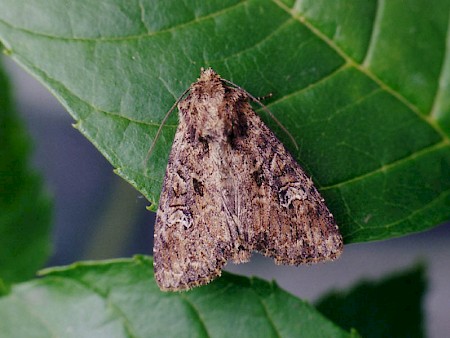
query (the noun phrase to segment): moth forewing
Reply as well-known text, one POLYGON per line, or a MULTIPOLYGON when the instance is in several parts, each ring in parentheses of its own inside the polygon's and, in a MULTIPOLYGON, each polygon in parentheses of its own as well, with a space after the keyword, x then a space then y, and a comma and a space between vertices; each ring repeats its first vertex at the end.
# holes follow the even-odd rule
POLYGON ((249 102, 249 95, 241 88, 225 82, 211 69, 206 69, 191 87, 187 97, 179 102, 179 122, 168 163, 155 224, 154 255, 155 278, 161 290, 184 290, 207 283, 219 275, 225 263, 229 260, 239 263, 248 261, 253 250, 275 259, 276 264, 289 264, 293 265, 313 263, 335 259, 341 254, 343 247, 342 237, 333 217, 313 183, 283 145, 253 110, 249 102))

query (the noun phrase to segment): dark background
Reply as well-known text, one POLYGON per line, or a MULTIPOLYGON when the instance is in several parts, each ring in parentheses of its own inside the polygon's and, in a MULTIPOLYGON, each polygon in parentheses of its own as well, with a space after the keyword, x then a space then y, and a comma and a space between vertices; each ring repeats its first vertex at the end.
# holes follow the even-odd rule
MULTIPOLYGON (((43 175, 48 191, 54 197, 53 254, 48 263, 49 266, 68 264, 80 260, 90 260, 132 256, 137 253, 151 255, 153 232, 154 214, 144 208, 149 204, 139 192, 113 173, 111 166, 94 147, 71 125, 74 121, 61 105, 44 87, 10 60, 5 58, 4 63, 11 78, 17 109, 23 118, 35 145, 33 161, 34 166, 43 175)), ((251 263, 239 265, 228 264, 227 270, 240 274, 255 275, 268 279, 275 279, 280 286, 304 299, 313 300, 332 288, 347 288, 361 279, 378 279, 387 274, 403 270, 420 261, 425 262, 427 266, 428 290, 425 300, 426 325, 429 337, 444 337, 450 334, 450 228, 448 224, 439 226, 429 231, 401 238, 385 241, 347 245, 341 258, 337 262, 304 267, 277 266, 270 260, 255 254, 251 263)))

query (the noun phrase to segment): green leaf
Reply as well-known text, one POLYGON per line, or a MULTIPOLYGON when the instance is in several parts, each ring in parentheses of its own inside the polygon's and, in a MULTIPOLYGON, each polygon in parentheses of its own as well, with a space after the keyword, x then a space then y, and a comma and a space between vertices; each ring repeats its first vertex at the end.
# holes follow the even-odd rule
POLYGON ((0 331, 3 337, 45 337, 49 336, 68 337, 262 337, 349 337, 350 335, 327 320, 311 306, 282 290, 277 285, 254 278, 250 279, 225 273, 223 277, 204 287, 181 293, 164 293, 159 290, 153 278, 152 259, 140 256, 133 259, 78 263, 71 266, 45 270, 43 278, 15 286, 11 294, 0 299, 0 331))
POLYGON ((136 187, 152 202, 157 201, 176 125, 175 113, 167 122, 148 164, 145 159, 162 118, 178 97, 198 77, 200 67, 212 66, 219 74, 243 87, 256 96, 274 94, 267 105, 295 138, 301 150, 295 151, 286 134, 269 119, 264 118, 316 182, 335 216, 347 243, 389 238, 427 229, 450 218, 450 66, 449 1, 432 2, 417 0, 375 2, 371 1, 278 0, 178 1, 79 1, 67 3, 55 0, 0 0, 0 39, 13 59, 42 81, 61 101, 76 120, 76 126, 104 155, 117 168, 116 172, 136 187))
POLYGON ((347 291, 330 293, 317 302, 317 309, 330 319, 347 329, 355 328, 362 337, 424 337, 423 315, 423 300, 426 289, 425 270, 423 266, 417 266, 406 271, 390 276, 379 282, 363 282, 347 291))
POLYGON ((6 285, 13 282, 23 281, 33 276, 37 269, 41 268, 48 256, 50 248, 50 230, 51 204, 49 199, 43 190, 41 179, 30 167, 29 163, 30 147, 30 142, 21 122, 13 110, 10 95, 10 90, 6 76, 0 66, 0 294, 6 291, 6 285))

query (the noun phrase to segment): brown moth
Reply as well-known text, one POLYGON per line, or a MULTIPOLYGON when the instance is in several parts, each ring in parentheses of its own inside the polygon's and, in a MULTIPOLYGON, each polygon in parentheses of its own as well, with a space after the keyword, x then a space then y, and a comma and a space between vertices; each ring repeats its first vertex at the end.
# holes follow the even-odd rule
POLYGON ((199 80, 190 87, 188 96, 178 103, 179 122, 167 167, 156 220, 154 239, 154 262, 155 278, 161 290, 186 290, 199 285, 206 284, 221 274, 222 268, 230 258, 235 263, 248 262, 254 250, 275 259, 275 263, 295 265, 313 263, 335 259, 342 253, 343 241, 334 219, 312 181, 280 142, 253 110, 249 102, 253 97, 241 88, 223 79, 211 69, 202 70, 199 80))

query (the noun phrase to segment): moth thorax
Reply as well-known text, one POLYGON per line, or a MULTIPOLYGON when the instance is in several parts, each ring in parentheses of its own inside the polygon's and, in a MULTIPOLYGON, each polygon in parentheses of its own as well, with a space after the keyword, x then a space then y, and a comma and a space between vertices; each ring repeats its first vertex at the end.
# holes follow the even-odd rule
POLYGON ((226 140, 230 123, 229 118, 223 110, 223 106, 210 102, 210 104, 197 104, 194 109, 190 109, 181 117, 185 119, 186 124, 192 128, 191 130, 195 132, 195 136, 219 142, 226 140))

